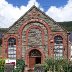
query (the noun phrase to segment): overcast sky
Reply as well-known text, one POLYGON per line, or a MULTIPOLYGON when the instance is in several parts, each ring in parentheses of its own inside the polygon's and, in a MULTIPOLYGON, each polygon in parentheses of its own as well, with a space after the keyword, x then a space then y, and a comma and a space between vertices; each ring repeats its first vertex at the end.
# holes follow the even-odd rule
POLYGON ((72 0, 0 0, 0 28, 8 28, 9 27, 18 19, 27 11, 34 5, 36 6, 44 12, 53 19, 58 22, 68 21, 72 21, 72 0))

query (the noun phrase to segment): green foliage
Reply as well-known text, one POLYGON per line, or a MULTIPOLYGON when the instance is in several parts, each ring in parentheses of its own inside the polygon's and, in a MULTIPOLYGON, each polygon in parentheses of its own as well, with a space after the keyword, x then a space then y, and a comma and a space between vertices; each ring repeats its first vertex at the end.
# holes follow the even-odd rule
POLYGON ((6 33, 8 29, 9 28, 0 28, 0 33, 6 33))
POLYGON ((0 48, 0 54, 1 56, 2 47, 1 45, 0 48))
POLYGON ((61 26, 65 28, 66 30, 71 32, 72 30, 72 21, 68 21, 70 22, 58 22, 61 26))
POLYGON ((4 68, 5 60, 4 59, 0 59, 0 72, 4 72, 4 68))
POLYGON ((54 63, 52 58, 47 58, 45 61, 44 66, 46 71, 47 70, 52 70, 53 66, 54 63))
POLYGON ((19 59, 17 59, 16 64, 16 69, 15 67, 14 72, 22 72, 23 71, 25 66, 25 62, 23 60, 19 59))
POLYGON ((37 72, 39 69, 39 72, 45 72, 44 65, 45 64, 36 64, 34 68, 34 72, 37 72))
POLYGON ((4 65, 5 64, 5 60, 4 59, 0 59, 0 65, 4 65))
POLYGON ((50 58, 48 59, 46 59, 44 65, 45 70, 55 72, 53 71, 60 72, 72 72, 72 62, 70 62, 66 59, 57 60, 50 58))

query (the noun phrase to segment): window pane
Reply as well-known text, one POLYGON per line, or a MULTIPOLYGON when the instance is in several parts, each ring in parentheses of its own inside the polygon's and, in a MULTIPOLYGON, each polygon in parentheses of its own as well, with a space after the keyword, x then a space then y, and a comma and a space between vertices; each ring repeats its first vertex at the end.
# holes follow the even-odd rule
POLYGON ((10 38, 8 41, 8 57, 11 58, 16 58, 16 39, 14 38, 10 38))
POLYGON ((63 40, 61 36, 56 36, 54 39, 54 51, 55 55, 54 55, 56 59, 59 59, 63 57, 63 44, 62 40, 63 40))
POLYGON ((32 56, 41 56, 41 54, 38 50, 34 49, 36 50, 32 50, 29 55, 32 56))

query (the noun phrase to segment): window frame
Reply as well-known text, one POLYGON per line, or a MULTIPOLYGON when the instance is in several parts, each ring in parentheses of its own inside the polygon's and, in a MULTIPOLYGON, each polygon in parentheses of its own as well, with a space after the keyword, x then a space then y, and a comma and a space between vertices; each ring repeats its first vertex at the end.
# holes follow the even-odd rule
POLYGON ((8 58, 12 59, 16 59, 16 39, 12 37, 11 36, 8 40, 8 58))
POLYGON ((55 59, 63 59, 63 38, 61 36, 56 36, 54 37, 54 57, 55 59), (59 42, 57 42, 58 40, 59 42), (58 39, 56 40, 56 39, 58 39), (57 38, 58 37, 58 38, 57 38))

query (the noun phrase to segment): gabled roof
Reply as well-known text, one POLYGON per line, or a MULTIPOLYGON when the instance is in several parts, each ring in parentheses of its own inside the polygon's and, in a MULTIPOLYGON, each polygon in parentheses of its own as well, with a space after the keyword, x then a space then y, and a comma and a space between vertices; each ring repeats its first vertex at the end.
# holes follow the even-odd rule
MULTIPOLYGON (((16 33, 18 28, 22 25, 25 20, 29 20, 29 17, 31 19, 29 14, 33 14, 34 11, 36 14, 41 14, 37 17, 40 18, 44 19, 44 21, 48 23, 52 31, 67 31, 62 27, 55 21, 47 15, 34 5, 35 6, 33 6, 22 16, 10 27, 9 26, 8 32, 11 33, 16 33), (15 29, 15 27, 16 27, 16 28, 15 29)), ((35 17, 37 16, 32 16, 35 17)))

